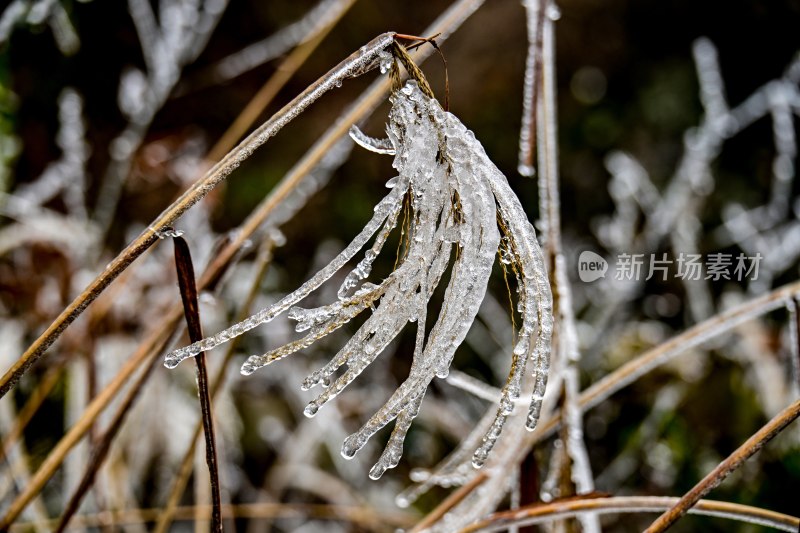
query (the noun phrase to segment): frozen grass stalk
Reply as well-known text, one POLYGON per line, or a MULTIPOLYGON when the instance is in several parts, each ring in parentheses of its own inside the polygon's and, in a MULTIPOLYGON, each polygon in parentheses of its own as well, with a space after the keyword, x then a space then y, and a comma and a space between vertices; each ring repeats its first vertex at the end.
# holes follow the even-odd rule
POLYGON ((375 480, 399 462, 406 433, 418 413, 427 387, 435 377, 446 378, 456 349, 462 343, 483 299, 495 259, 503 239, 504 259, 516 272, 520 295, 518 305, 523 321, 513 353, 511 370, 501 395, 499 408, 474 457, 473 464, 480 468, 496 441, 520 394, 522 379, 532 360, 535 383, 527 426, 535 428, 547 379, 552 321, 552 305, 548 279, 534 231, 509 184, 472 134, 454 115, 444 111, 403 49, 394 43, 393 52, 415 79, 394 90, 387 129, 388 140, 372 140, 356 129, 351 134, 359 145, 381 154, 394 154, 393 166, 400 174, 386 183, 391 190, 375 208, 374 215, 353 241, 331 262, 298 289, 267 308, 213 336, 168 354, 164 365, 173 368, 184 359, 225 342, 287 311, 298 332, 307 332, 304 337, 261 355, 250 356, 241 368, 244 375, 309 346, 354 318, 368 307, 375 310, 329 363, 305 379, 303 389, 331 383, 304 411, 313 417, 324 404, 338 395, 372 363, 408 323, 416 323, 417 333, 410 376, 362 428, 345 440, 341 455, 350 459, 375 433, 395 419, 395 426, 385 450, 369 475, 375 480), (368 281, 372 265, 397 222, 405 204, 410 206, 410 220, 403 257, 393 272, 377 285, 368 281), (307 310, 296 305, 345 266, 371 239, 373 243, 339 288, 337 302, 307 310), (441 310, 427 336, 425 332, 428 302, 452 259, 453 265, 441 310))

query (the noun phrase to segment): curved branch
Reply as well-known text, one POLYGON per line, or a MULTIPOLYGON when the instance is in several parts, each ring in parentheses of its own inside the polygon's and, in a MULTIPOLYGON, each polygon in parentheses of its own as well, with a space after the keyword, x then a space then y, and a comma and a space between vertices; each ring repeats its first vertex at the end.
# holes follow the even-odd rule
MULTIPOLYGON (((506 529, 510 526, 519 526, 550 522, 557 519, 573 517, 585 512, 602 514, 659 512, 674 505, 679 499, 672 497, 625 496, 621 497, 578 498, 551 502, 546 504, 537 504, 514 510, 495 513, 482 520, 462 529, 460 533, 470 533, 480 531, 494 531, 506 529)), ((795 532, 800 524, 800 519, 784 514, 755 507, 733 503, 710 500, 701 500, 689 512, 694 514, 724 518, 770 527, 783 531, 795 532)))
POLYGON ((649 526, 645 533, 659 533, 666 530, 676 521, 693 508, 701 498, 720 484, 731 473, 786 427, 800 416, 800 400, 796 400, 777 415, 752 436, 727 458, 718 465, 676 503, 649 526))

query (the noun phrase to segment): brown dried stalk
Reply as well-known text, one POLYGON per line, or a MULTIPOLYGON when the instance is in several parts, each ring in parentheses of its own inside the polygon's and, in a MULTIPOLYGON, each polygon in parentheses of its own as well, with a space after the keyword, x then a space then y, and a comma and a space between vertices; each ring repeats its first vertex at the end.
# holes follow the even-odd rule
POLYGON ((409 533, 419 533, 425 530, 442 518, 444 515, 459 503, 471 492, 479 486, 488 478, 488 474, 484 471, 482 471, 466 484, 451 494, 413 528, 409 533))
MULTIPOLYGON (((160 514, 156 525, 153 531, 157 533, 165 533, 174 519, 178 505, 192 471, 195 450, 202 427, 202 420, 198 420, 194 432, 177 473, 168 497, 166 506, 160 514)), ((259 292, 259 288, 272 257, 273 241, 269 240, 263 244, 258 255, 256 271, 246 300, 239 312, 239 317, 244 318, 250 314, 250 310, 259 292)), ((238 343, 238 339, 233 339, 229 345, 221 364, 219 373, 211 386, 210 396, 213 399, 221 389, 225 379, 229 363, 235 353, 235 349, 238 343)))
MULTIPOLYGON (((366 507, 319 504, 284 504, 270 503, 223 505, 221 510, 223 518, 228 519, 240 518, 259 519, 296 518, 337 521, 354 524, 368 531, 390 533, 398 528, 409 528, 414 522, 413 515, 393 509, 373 509, 366 507)), ((108 511, 93 514, 79 515, 73 521, 74 528, 97 528, 113 525, 117 527, 155 522, 163 510, 159 509, 132 509, 108 511)), ((186 521, 194 520, 197 512, 204 518, 211 515, 211 505, 185 506, 177 508, 175 515, 177 520, 186 521)), ((16 532, 30 531, 32 523, 20 523, 11 527, 9 531, 16 532)), ((56 523, 54 519, 43 526, 50 527, 56 523)))
MULTIPOLYGON (((223 532, 220 508, 221 504, 218 463, 217 458, 213 419, 213 411, 209 394, 208 375, 204 351, 196 356, 195 361, 197 369, 197 380, 206 447, 206 461, 209 469, 212 503, 212 531, 217 532, 223 532)), ((175 252, 175 258, 178 281, 190 341, 194 342, 203 338, 202 328, 199 315, 198 294, 195 282, 194 270, 188 243, 181 236, 176 236, 173 240, 175 252)))
POLYGON ((791 423, 800 416, 800 400, 796 400, 772 419, 728 457, 718 465, 676 503, 649 526, 645 533, 659 533, 666 530, 676 521, 692 509, 702 497, 721 484, 724 479, 791 423))
MULTIPOLYGON (((512 525, 525 525, 551 522, 556 519, 574 517, 581 513, 589 511, 601 514, 658 512, 673 505, 679 499, 671 497, 626 496, 622 497, 579 497, 539 504, 515 510, 495 513, 482 520, 462 529, 460 533, 467 533, 504 530, 512 525)), ((719 517, 767 526, 784 531, 795 532, 800 524, 799 518, 759 508, 733 503, 709 500, 701 500, 689 512, 693 514, 719 517)))

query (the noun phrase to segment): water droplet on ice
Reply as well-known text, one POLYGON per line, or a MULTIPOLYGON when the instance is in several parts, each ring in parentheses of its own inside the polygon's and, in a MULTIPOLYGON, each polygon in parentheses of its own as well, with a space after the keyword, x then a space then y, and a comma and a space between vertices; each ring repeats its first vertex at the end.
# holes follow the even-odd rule
POLYGON ((385 51, 380 54, 379 66, 381 74, 385 74, 392 68, 393 58, 391 54, 385 51))
POLYGON ((357 449, 345 442, 342 447, 341 452, 342 457, 347 460, 352 460, 356 453, 357 449))
POLYGON ((240 372, 243 375, 247 376, 253 374, 258 367, 255 363, 250 360, 258 356, 251 356, 242 366, 240 372))

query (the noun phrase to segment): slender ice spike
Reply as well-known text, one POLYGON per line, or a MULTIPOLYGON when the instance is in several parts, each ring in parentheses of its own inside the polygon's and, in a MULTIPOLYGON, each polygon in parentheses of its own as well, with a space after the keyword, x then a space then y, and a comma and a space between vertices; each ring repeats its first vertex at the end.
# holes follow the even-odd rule
POLYGON ((386 446, 382 454, 379 459, 369 472, 369 477, 374 480, 379 479, 387 470, 397 466, 402 455, 403 445, 405 437, 414 419, 418 414, 424 394, 424 390, 419 396, 412 401, 407 410, 403 411, 398 417, 394 429, 386 446))
POLYGON ((327 266, 321 270, 294 292, 288 295, 272 306, 265 308, 249 318, 232 326, 216 335, 202 340, 167 354, 164 365, 172 369, 183 360, 196 355, 202 351, 208 350, 265 322, 270 321, 304 298, 333 275, 362 248, 389 215, 396 203, 401 202, 404 191, 404 187, 398 187, 391 190, 387 196, 379 203, 372 218, 354 240, 327 266))
POLYGON ((374 243, 370 250, 365 253, 365 257, 358 264, 354 270, 350 272, 341 286, 337 294, 340 299, 345 299, 351 290, 355 288, 359 282, 365 279, 369 276, 374 261, 380 253, 388 237, 397 224, 398 217, 402 209, 402 202, 399 202, 392 208, 382 229, 378 234, 374 243))
POLYGON ((220 82, 232 79, 272 60, 282 55, 319 32, 337 18, 352 5, 352 0, 322 0, 307 11, 302 18, 279 30, 263 40, 254 43, 222 59, 213 67, 215 81, 220 82))
POLYGON ((502 431, 507 415, 498 415, 495 418, 491 426, 484 437, 483 442, 473 455, 472 464, 474 468, 481 468, 484 464, 491 450, 494 446, 502 431))
MULTIPOLYGON (((310 333, 301 339, 287 344, 260 356, 250 356, 245 363, 247 367, 247 375, 251 374, 255 369, 268 365, 291 354, 308 347, 318 340, 334 331, 348 322, 367 307, 380 296, 380 292, 372 291, 365 295, 357 295, 361 298, 353 298, 347 306, 337 305, 338 309, 323 319, 311 329, 310 333)), ((244 366, 241 373, 245 373, 244 366)))
POLYGON ((379 154, 394 155, 396 150, 389 139, 378 139, 368 136, 359 128, 355 125, 350 128, 349 133, 350 137, 360 146, 368 150, 379 154))
POLYGON ((524 0, 523 4, 525 8, 528 39, 528 49, 525 68, 523 94, 523 107, 522 122, 520 134, 518 173, 529 178, 535 174, 533 152, 534 130, 535 126, 534 115, 536 107, 536 96, 539 89, 539 85, 541 64, 540 65, 542 23, 543 17, 542 0, 524 0))

